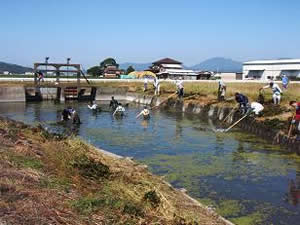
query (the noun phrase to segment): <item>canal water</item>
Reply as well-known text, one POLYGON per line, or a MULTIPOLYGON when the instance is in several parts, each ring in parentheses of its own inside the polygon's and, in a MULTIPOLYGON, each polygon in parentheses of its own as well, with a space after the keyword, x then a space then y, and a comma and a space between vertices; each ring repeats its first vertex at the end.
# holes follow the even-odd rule
MULTIPOLYGON (((0 103, 0 115, 8 117, 31 124, 36 124, 40 122, 51 131, 69 133, 75 133, 88 142, 98 147, 120 155, 133 157, 137 160, 148 165, 153 173, 164 176, 170 183, 179 188, 185 188, 189 194, 203 203, 213 208, 222 215, 237 224, 243 225, 258 224, 288 225, 299 224, 300 218, 300 157, 283 153, 278 146, 273 146, 256 136, 236 130, 226 133, 214 133, 213 128, 213 121, 202 120, 199 116, 167 111, 158 111, 152 112, 151 118, 148 122, 141 119, 135 119, 136 114, 142 109, 138 106, 129 106, 123 118, 115 118, 108 112, 103 112, 96 114, 89 110, 86 103, 70 103, 79 113, 82 123, 79 127, 68 127, 56 124, 60 117, 60 113, 66 105, 47 102, 27 104, 19 103, 0 103)), ((103 105, 103 109, 108 109, 108 105, 103 105)))

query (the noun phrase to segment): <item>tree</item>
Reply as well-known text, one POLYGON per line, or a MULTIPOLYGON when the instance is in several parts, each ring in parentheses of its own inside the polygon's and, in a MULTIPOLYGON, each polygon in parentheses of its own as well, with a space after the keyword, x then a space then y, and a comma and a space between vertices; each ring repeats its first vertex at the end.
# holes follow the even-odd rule
POLYGON ((136 70, 133 68, 134 67, 130 65, 127 69, 126 72, 126 74, 128 74, 136 70))
POLYGON ((97 76, 101 75, 102 71, 100 67, 101 66, 94 66, 90 68, 87 70, 87 73, 93 76, 97 76))
POLYGON ((115 59, 111 58, 107 58, 100 63, 100 68, 103 69, 104 69, 106 65, 112 65, 117 67, 118 69, 119 65, 120 64, 117 64, 115 59))

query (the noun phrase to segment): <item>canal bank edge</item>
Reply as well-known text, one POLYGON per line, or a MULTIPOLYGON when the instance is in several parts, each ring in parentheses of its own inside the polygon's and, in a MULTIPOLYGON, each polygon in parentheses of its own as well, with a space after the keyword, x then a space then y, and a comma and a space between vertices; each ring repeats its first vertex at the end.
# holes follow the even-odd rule
POLYGON ((124 180, 130 190, 135 189, 132 194, 139 190, 143 192, 133 196, 133 202, 129 202, 120 213, 134 215, 135 219, 144 214, 134 206, 135 202, 142 202, 137 205, 143 204, 148 201, 143 200, 148 193, 157 193, 160 199, 155 207, 153 205, 141 206, 145 211, 152 212, 159 217, 164 217, 161 221, 172 221, 172 223, 159 223, 163 224, 189 224, 191 218, 201 219, 198 224, 235 225, 229 221, 218 215, 211 209, 203 205, 182 191, 174 188, 160 177, 153 175, 147 170, 147 166, 139 164, 127 157, 122 157, 87 144, 79 139, 67 138, 48 133, 42 126, 33 127, 8 119, 0 117, 0 137, 1 141, 0 160, 1 173, 7 174, 6 178, 0 175, 1 194, 5 195, 5 199, 0 200, 1 205, 5 204, 6 212, 0 221, 10 224, 18 217, 18 206, 27 205, 28 209, 19 216, 33 219, 23 224, 31 224, 35 221, 27 204, 34 204, 37 208, 33 208, 34 213, 39 213, 39 219, 49 222, 54 219, 58 221, 72 219, 78 219, 75 224, 85 224, 85 218, 90 222, 95 221, 104 215, 96 216, 93 210, 101 206, 99 199, 93 200, 93 196, 97 196, 97 189, 109 182, 117 191, 119 186, 114 184, 114 179, 117 179, 117 183, 124 180), (94 169, 98 167, 98 163, 108 166, 111 178, 100 178, 99 182, 92 173, 86 170, 86 160, 94 165, 94 169), (85 212, 81 215, 77 215, 76 212, 86 206, 93 207, 87 218, 85 212), (75 211, 66 213, 66 204, 71 205, 71 209, 75 207, 75 211), (67 177, 62 176, 63 172, 57 168, 66 168, 67 177), (72 182, 66 187, 62 181, 66 179, 72 182), (70 157, 75 152, 77 153, 68 160, 64 159, 64 156, 70 157), (37 195, 47 197, 43 201, 37 195), (184 217, 183 213, 187 213, 187 218, 184 217), (78 163, 84 163, 83 168, 78 163), (64 166, 60 163, 69 163, 64 166), (59 165, 52 164, 55 162, 59 163, 59 165), (144 197, 140 200, 135 198, 144 197), (47 212, 42 211, 47 208, 47 212))

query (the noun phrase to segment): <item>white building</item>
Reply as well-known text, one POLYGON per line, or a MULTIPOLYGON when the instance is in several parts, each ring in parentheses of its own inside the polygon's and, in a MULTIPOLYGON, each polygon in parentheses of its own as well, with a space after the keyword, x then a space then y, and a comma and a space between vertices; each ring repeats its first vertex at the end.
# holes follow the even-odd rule
POLYGON ((180 77, 186 80, 196 80, 198 75, 197 73, 192 70, 190 70, 184 69, 182 63, 178 61, 169 58, 165 58, 154 62, 151 68, 152 71, 158 75, 156 76, 166 79, 166 78, 173 79, 177 79, 180 77))
POLYGON ((243 79, 257 79, 262 80, 275 79, 280 76, 285 75, 289 77, 295 77, 300 78, 300 59, 281 59, 277 60, 260 60, 244 62, 243 65, 243 79))

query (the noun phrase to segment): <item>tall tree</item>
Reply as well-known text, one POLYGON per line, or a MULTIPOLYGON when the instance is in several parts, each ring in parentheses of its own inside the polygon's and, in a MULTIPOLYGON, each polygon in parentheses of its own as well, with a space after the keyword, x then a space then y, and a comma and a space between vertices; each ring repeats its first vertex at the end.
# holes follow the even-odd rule
POLYGON ((90 68, 87 70, 87 73, 93 76, 97 76, 101 75, 102 71, 100 68, 100 66, 94 66, 90 68))
POLYGON ((100 63, 100 68, 103 69, 104 69, 106 65, 112 65, 117 67, 118 69, 119 65, 120 64, 117 64, 115 59, 111 58, 107 58, 100 63))
POLYGON ((127 69, 126 72, 126 74, 128 74, 136 70, 133 68, 134 67, 130 65, 127 69))

